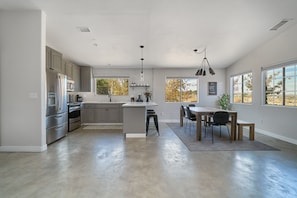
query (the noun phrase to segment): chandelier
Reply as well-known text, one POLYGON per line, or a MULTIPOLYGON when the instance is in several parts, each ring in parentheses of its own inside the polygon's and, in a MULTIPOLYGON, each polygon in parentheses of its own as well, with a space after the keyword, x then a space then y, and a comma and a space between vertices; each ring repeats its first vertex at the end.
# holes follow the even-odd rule
POLYGON ((200 54, 204 52, 204 57, 202 61, 201 66, 200 66, 195 74, 197 76, 204 76, 206 75, 206 71, 208 68, 209 73, 212 75, 216 74, 215 73, 214 71, 210 66, 208 59, 206 57, 206 48, 204 49, 200 52, 199 53, 197 49, 192 50, 196 53, 199 54, 200 54))

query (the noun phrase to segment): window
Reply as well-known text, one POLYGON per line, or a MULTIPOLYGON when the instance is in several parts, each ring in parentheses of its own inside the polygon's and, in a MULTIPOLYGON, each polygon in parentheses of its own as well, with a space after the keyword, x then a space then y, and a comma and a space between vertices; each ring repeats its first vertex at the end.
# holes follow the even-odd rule
POLYGON ((262 72, 265 82, 264 84, 265 104, 269 105, 290 106, 297 106, 297 94, 296 96, 297 88, 297 66, 297 62, 293 62, 295 63, 288 63, 280 66, 276 66, 272 68, 266 68, 262 69, 262 72))
POLYGON ((232 102, 235 103, 252 103, 252 88, 253 90, 252 83, 252 73, 250 72, 251 73, 247 73, 235 76, 231 78, 232 86, 232 102))
POLYGON ((122 96, 127 96, 128 94, 128 78, 96 78, 96 94, 99 95, 105 95, 122 96))
POLYGON ((198 102, 198 79, 196 78, 166 78, 165 99, 166 102, 198 102))

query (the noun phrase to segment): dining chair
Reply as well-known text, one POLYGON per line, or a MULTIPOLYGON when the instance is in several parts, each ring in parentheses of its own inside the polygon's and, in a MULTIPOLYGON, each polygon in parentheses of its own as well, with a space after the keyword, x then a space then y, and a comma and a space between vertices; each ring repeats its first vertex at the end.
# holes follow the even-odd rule
MULTIPOLYGON (((217 111, 219 112, 215 112, 212 117, 212 120, 208 121, 207 122, 208 126, 211 126, 212 128, 212 143, 214 142, 213 129, 214 126, 220 126, 220 138, 221 136, 221 126, 226 126, 228 132, 229 138, 230 136, 229 129, 227 125, 227 124, 229 121, 229 113, 225 111, 217 111)), ((206 126, 205 128, 205 136, 206 134, 206 126)))
POLYGON ((196 115, 192 113, 189 106, 187 106, 186 109, 185 113, 186 111, 186 117, 188 120, 194 122, 192 121, 196 121, 196 115))

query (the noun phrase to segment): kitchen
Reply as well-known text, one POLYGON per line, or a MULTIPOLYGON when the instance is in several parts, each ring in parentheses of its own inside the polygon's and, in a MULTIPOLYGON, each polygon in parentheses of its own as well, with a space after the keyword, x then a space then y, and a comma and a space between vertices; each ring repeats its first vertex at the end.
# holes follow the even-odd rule
MULTIPOLYGON (((74 53, 71 48, 76 42, 71 42, 70 49, 66 50, 58 41, 54 41, 51 32, 48 28, 53 26, 55 20, 59 21, 59 17, 50 19, 44 11, 38 10, 2 10, 1 14, 0 27, 1 54, 0 58, 1 64, 1 142, 1 151, 24 151, 39 152, 47 150, 46 137, 46 45, 64 53, 65 59, 69 60, 69 53, 73 53, 73 57, 85 57, 84 52, 74 53), (24 29, 24 24, 29 27, 24 29)), ((200 47, 193 43, 187 46, 187 50, 183 47, 164 48, 154 47, 153 40, 142 42, 135 38, 129 38, 134 41, 133 47, 126 48, 128 43, 123 44, 122 48, 128 52, 130 58, 123 58, 112 53, 104 55, 104 68, 94 68, 93 77, 108 76, 129 76, 131 82, 139 83, 140 61, 139 45, 144 44, 145 48, 150 44, 157 53, 170 52, 163 56, 151 57, 152 50, 144 50, 144 65, 145 83, 149 84, 152 92, 153 101, 158 104, 156 110, 161 121, 179 121, 176 112, 179 108, 179 104, 168 103, 164 102, 164 79, 168 76, 194 76, 197 69, 193 67, 200 63, 202 56, 196 56, 192 54, 194 49, 200 47), (152 68, 158 58, 173 60, 175 65, 183 65, 178 68, 174 67, 152 68), (115 62, 114 66, 125 60, 124 68, 119 66, 112 70, 109 66, 110 62, 115 56, 119 58, 119 62, 115 62), (191 58, 191 64, 184 65, 178 60, 187 60, 191 58), (182 58, 176 58, 176 52, 180 52, 184 52, 182 58), (136 60, 132 68, 128 68, 132 60, 136 60), (153 60, 152 64, 148 64, 149 60, 153 60)), ((260 73, 261 66, 279 62, 290 59, 295 56, 294 34, 295 26, 289 26, 293 28, 284 30, 284 36, 277 32, 270 32, 268 38, 278 35, 280 40, 271 42, 272 47, 257 50, 263 55, 259 58, 251 49, 251 60, 247 58, 238 63, 230 63, 228 69, 217 68, 215 78, 208 76, 199 79, 200 92, 199 103, 204 106, 214 106, 217 96, 207 96, 207 83, 215 80, 218 84, 218 95, 229 91, 229 77, 240 72, 252 71, 258 75, 254 80, 256 84, 261 85, 260 73), (255 64, 252 60, 260 60, 255 64)), ((261 104, 261 90, 255 90, 255 103, 251 107, 246 105, 233 105, 233 107, 241 111, 243 115, 249 118, 257 114, 256 126, 261 126, 262 130, 268 134, 277 136, 280 130, 277 124, 279 118, 273 117, 275 108, 264 108, 266 110, 258 111, 264 107, 261 104), (273 122, 269 121, 272 117, 273 122)), ((288 127, 288 132, 284 132, 280 138, 292 140, 296 140, 293 124, 296 112, 289 108, 282 108, 278 117, 289 117, 284 125, 288 127)), ((89 54, 95 59, 89 59, 89 63, 82 61, 76 64, 83 67, 92 65, 100 50, 93 43, 102 44, 85 35, 77 33, 73 35, 79 35, 87 40, 91 46, 85 47, 95 51, 89 54)), ((96 96, 91 90, 86 92, 77 92, 85 101, 92 100, 108 101, 108 97, 96 96)), ((235 54, 237 48, 232 48, 229 42, 213 47, 217 49, 219 54, 223 53, 235 54)), ((130 94, 138 94, 132 92, 126 97, 111 97, 115 101, 130 101, 130 94)), ((131 29, 125 29, 135 32, 140 29, 130 25, 131 29)), ((202 40, 196 34, 192 41, 202 40)), ((211 62, 211 51, 208 47, 208 56, 211 62)), ((289 4, 282 4, 288 8, 295 8, 289 4)), ((162 15, 155 15, 154 21, 158 19, 162 15)), ((145 35, 147 29, 143 28, 141 32, 145 35)), ((115 44, 114 49, 120 49, 115 44)), ((160 8, 167 8, 163 4, 160 8)), ((71 34, 64 34, 65 38, 71 34)), ((162 42, 158 38, 155 42, 162 42)), ((232 34, 227 37, 233 38, 232 34)))

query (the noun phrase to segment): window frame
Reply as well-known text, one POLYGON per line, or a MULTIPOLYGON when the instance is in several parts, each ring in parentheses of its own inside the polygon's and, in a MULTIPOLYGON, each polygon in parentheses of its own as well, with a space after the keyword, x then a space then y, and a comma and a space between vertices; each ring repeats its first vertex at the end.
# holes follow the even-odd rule
POLYGON ((199 79, 196 77, 177 77, 167 76, 169 77, 165 77, 165 90, 164 99, 165 103, 188 103, 186 102, 191 103, 191 102, 194 103, 199 103, 199 93, 200 95, 199 87, 200 83, 199 85, 199 79), (182 91, 180 91, 179 100, 180 101, 167 101, 166 94, 167 84, 167 80, 169 80, 170 79, 178 80, 180 81, 179 90, 182 90, 181 85, 181 81, 184 80, 188 79, 192 80, 196 80, 196 88, 197 94, 196 96, 197 100, 195 101, 183 101, 183 96, 182 91))
MULTIPOLYGON (((262 88, 262 95, 261 93, 262 99, 262 105, 267 106, 278 107, 293 108, 297 108, 297 60, 292 60, 294 61, 290 61, 271 66, 263 67, 261 68, 262 88), (281 104, 275 104, 277 103, 269 104, 268 105, 267 99, 266 92, 267 94, 266 87, 266 77, 267 72, 272 72, 272 74, 276 74, 273 71, 278 70, 282 72, 280 76, 282 77, 278 78, 272 78, 277 80, 281 79, 282 84, 281 85, 281 95, 280 93, 281 99, 281 104), (288 93, 289 92, 293 92, 294 105, 286 105, 286 93, 288 93), (293 77, 294 82, 293 83, 293 87, 295 87, 291 90, 287 91, 286 86, 288 77, 293 77), (286 75, 286 68, 292 67, 292 66, 294 67, 293 74, 294 75, 286 75)), ((275 87, 275 83, 274 82, 273 87, 275 87)))
POLYGON ((252 71, 248 71, 246 72, 234 75, 233 74, 230 78, 230 89, 231 95, 230 93, 231 99, 231 103, 234 104, 247 104, 249 105, 253 103, 253 75, 252 71), (241 82, 238 84, 242 85, 240 86, 241 100, 240 102, 235 102, 234 99, 235 98, 234 95, 235 94, 234 89, 234 78, 237 77, 241 79, 241 82), (244 76, 251 74, 251 84, 252 88, 251 91, 245 91, 245 80, 244 76), (250 94, 251 96, 251 102, 245 102, 245 94, 250 94))

